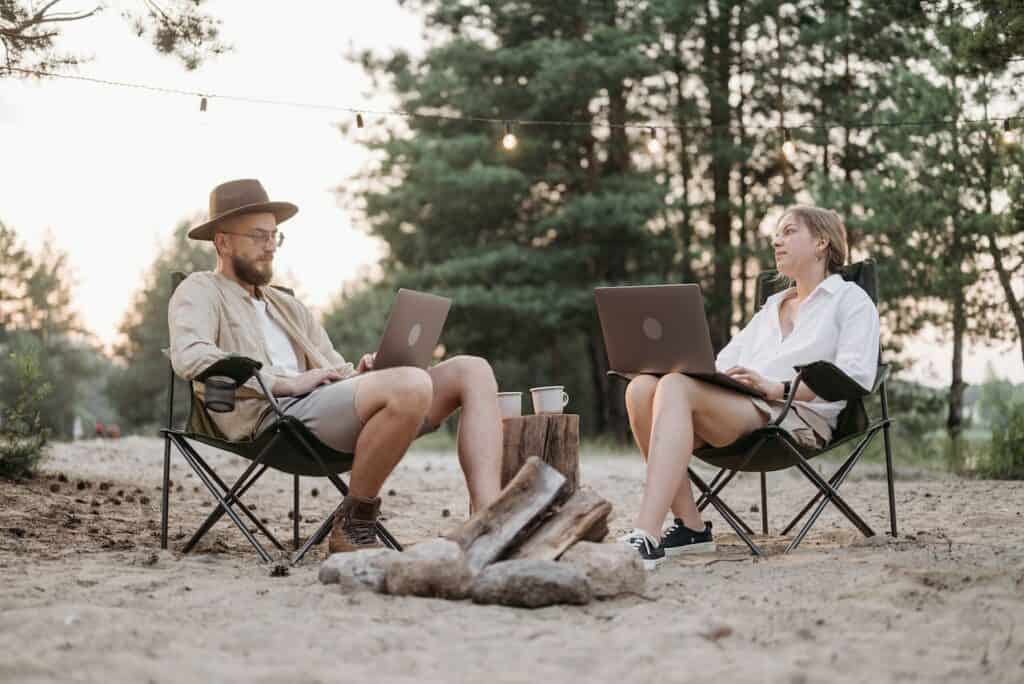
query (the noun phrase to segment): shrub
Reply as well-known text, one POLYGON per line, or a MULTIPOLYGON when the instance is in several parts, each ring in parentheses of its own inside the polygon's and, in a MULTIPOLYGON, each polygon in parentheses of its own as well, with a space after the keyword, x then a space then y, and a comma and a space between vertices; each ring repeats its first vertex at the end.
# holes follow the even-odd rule
POLYGON ((40 370, 38 348, 28 345, 15 352, 10 353, 0 375, 0 397, 13 397, 13 404, 0 405, 0 476, 18 478, 31 476, 46 450, 49 432, 43 427, 40 411, 40 404, 51 391, 51 384, 45 381, 40 370))

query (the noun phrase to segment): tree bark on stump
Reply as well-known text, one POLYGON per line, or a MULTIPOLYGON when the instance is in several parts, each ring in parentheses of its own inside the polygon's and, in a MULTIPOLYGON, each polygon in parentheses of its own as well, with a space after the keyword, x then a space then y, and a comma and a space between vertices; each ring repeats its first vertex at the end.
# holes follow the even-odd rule
POLYGON ((570 496, 578 489, 579 477, 579 416, 572 414, 539 414, 503 419, 504 442, 501 481, 503 487, 513 479, 527 460, 535 456, 564 475, 567 481, 565 495, 570 496))

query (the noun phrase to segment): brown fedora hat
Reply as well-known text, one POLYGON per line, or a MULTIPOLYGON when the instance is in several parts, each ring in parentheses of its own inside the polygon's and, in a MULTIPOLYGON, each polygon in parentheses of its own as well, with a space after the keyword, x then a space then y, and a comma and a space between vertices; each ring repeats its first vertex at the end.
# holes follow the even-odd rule
POLYGON ((190 229, 187 236, 191 239, 213 241, 217 223, 229 217, 247 213, 262 212, 274 213, 278 225, 296 214, 299 208, 295 205, 287 202, 270 202, 265 190, 259 181, 254 179, 239 179, 220 184, 211 191, 209 201, 209 220, 190 229))

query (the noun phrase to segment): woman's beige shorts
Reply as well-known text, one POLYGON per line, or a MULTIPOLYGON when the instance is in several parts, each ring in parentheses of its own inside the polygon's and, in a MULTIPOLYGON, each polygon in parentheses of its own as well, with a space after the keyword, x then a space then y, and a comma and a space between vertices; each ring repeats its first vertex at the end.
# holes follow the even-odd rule
MULTIPOLYGON (((802 446, 818 449, 822 448, 831 440, 832 432, 827 420, 814 411, 794 403, 787 414, 780 426, 792 435, 795 441, 802 446)), ((768 400, 757 398, 751 398, 752 403, 768 418, 769 422, 775 421, 784 409, 785 401, 779 400, 768 400)))
MULTIPOLYGON (((297 418, 321 441, 334 450, 345 453, 354 453, 356 443, 363 426, 356 410, 356 400, 360 381, 366 376, 356 376, 319 387, 308 394, 297 397, 287 397, 277 398, 284 414, 297 418)), ((254 434, 258 434, 276 422, 276 413, 268 406, 258 424, 254 434)), ((425 420, 418 436, 434 431, 438 426, 432 426, 425 420)))

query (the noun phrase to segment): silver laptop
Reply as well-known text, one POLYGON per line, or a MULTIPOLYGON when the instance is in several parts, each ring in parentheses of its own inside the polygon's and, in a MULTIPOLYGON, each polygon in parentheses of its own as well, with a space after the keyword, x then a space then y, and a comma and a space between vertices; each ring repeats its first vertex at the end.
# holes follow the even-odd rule
POLYGON ((451 299, 406 289, 400 289, 393 303, 377 352, 374 363, 374 370, 403 366, 413 366, 426 369, 432 357, 451 306, 451 299))
POLYGON ((610 367, 614 373, 628 377, 640 374, 661 375, 678 372, 752 396, 763 397, 763 393, 717 371, 700 286, 693 284, 670 285, 610 287, 595 288, 595 296, 610 367))

